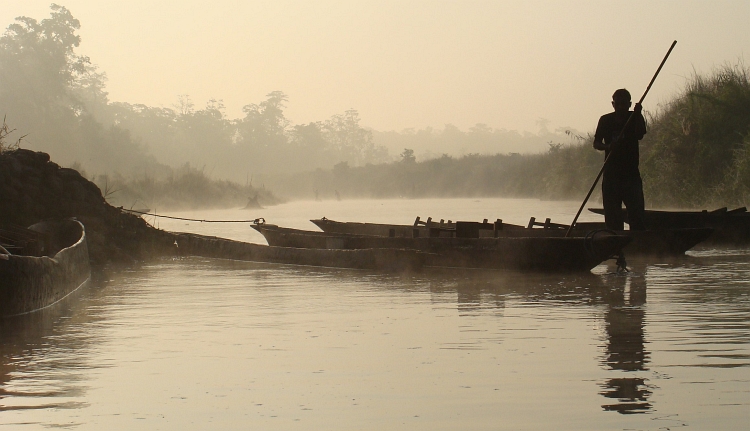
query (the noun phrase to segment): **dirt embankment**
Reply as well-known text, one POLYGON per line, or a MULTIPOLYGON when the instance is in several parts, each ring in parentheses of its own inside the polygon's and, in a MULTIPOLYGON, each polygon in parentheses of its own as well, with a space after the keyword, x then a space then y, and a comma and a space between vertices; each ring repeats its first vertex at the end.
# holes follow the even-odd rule
POLYGON ((174 250, 174 236, 170 233, 153 228, 140 217, 125 213, 107 203, 96 185, 80 175, 76 170, 63 168, 51 161, 48 154, 21 149, 0 153, 0 224, 11 224, 24 227, 43 220, 74 217, 83 223, 86 229, 92 266, 100 266, 111 263, 130 263, 161 255, 173 254, 174 250))

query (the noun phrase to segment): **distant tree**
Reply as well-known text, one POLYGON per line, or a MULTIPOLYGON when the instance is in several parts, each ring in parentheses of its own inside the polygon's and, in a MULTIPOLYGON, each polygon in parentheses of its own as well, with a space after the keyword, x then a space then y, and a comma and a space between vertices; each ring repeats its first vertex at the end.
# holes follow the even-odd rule
POLYGON ((334 115, 324 123, 325 136, 331 147, 341 160, 346 161, 356 166, 360 166, 369 163, 376 163, 385 161, 387 158, 387 151, 384 147, 376 146, 373 140, 372 132, 361 127, 359 123, 360 120, 358 111, 351 109, 346 111, 343 115, 334 115))
POLYGON ((319 168, 323 168, 330 169, 333 165, 339 161, 335 154, 333 153, 324 133, 322 122, 312 122, 307 124, 294 126, 289 132, 290 153, 289 158, 292 163, 295 170, 305 170, 319 168))
POLYGON ((232 123, 226 118, 224 106, 222 100, 210 99, 207 103, 205 108, 196 111, 193 104, 187 96, 183 96, 180 100, 180 109, 175 119, 175 134, 176 148, 183 162, 188 161, 200 166, 210 161, 212 166, 219 166, 223 170, 236 168, 236 162, 231 154, 232 146, 232 137, 234 130, 232 123))
POLYGON ((177 103, 173 106, 176 110, 179 115, 183 116, 193 114, 195 106, 188 94, 182 94, 178 95, 178 99, 177 103))
POLYGON ((550 126, 551 122, 549 119, 541 117, 537 119, 536 124, 539 128, 539 134, 544 135, 549 134, 549 124, 550 126))
POLYGON ((334 175, 341 176, 343 176, 347 174, 351 169, 348 163, 349 162, 344 161, 338 163, 334 165, 333 170, 334 175))
POLYGON ((161 161, 176 166, 184 162, 181 151, 181 144, 178 140, 177 125, 178 115, 174 109, 169 108, 151 107, 141 104, 132 104, 120 102, 116 102, 108 104, 109 119, 105 123, 131 131, 132 135, 138 139, 161 161))
POLYGON ((312 122, 307 124, 293 126, 289 133, 290 137, 290 142, 295 149, 313 149, 323 151, 327 144, 322 128, 323 127, 321 122, 312 122))
POLYGON ((414 163, 416 162, 416 158, 412 149, 404 149, 404 151, 400 154, 402 163, 411 164, 409 163, 414 163))
POLYGON ((71 122, 82 109, 81 103, 72 90, 76 85, 77 81, 89 71, 90 62, 88 57, 76 55, 74 49, 80 45, 80 38, 75 32, 80 28, 80 24, 65 7, 53 4, 51 16, 39 22, 29 17, 16 17, 16 22, 10 25, 0 40, 0 111, 11 115, 15 124, 25 131, 36 129, 39 124, 55 123, 59 126, 67 122, 71 122))
POLYGON ((76 33, 81 23, 64 7, 52 3, 50 17, 40 21, 27 17, 19 17, 7 29, 0 39, 0 110, 26 138, 25 145, 31 148, 48 152, 58 163, 69 164, 79 160, 103 170, 106 160, 114 161, 110 168, 127 169, 137 164, 152 163, 138 143, 122 130, 111 130, 110 126, 115 126, 105 90, 106 75, 98 71, 86 56, 77 55, 76 50, 82 40, 76 33))
POLYGON ((267 99, 259 104, 250 104, 243 107, 245 117, 239 122, 238 127, 239 133, 242 138, 244 145, 255 147, 269 147, 273 148, 287 143, 286 132, 290 122, 285 117, 283 112, 288 98, 282 91, 274 91, 266 95, 267 99))
POLYGON ((95 117, 98 121, 107 122, 111 122, 111 117, 108 113, 109 98, 106 90, 107 74, 99 71, 97 66, 88 63, 84 68, 84 72, 77 76, 77 79, 71 84, 71 91, 77 101, 83 105, 85 110, 95 117))

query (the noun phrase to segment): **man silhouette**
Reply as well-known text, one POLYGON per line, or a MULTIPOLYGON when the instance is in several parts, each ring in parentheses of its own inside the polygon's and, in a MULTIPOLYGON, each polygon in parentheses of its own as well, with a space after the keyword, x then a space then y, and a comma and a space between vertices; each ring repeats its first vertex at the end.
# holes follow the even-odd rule
POLYGON ((645 207, 641 176, 639 170, 639 141, 646 133, 645 120, 641 113, 643 107, 637 102, 633 111, 629 111, 631 104, 631 94, 625 89, 619 89, 612 95, 614 112, 602 116, 599 120, 595 134, 593 145, 595 149, 605 151, 605 158, 610 157, 604 169, 602 185, 603 203, 607 228, 615 230, 624 230, 624 221, 622 207, 623 202, 627 210, 628 220, 631 230, 645 230, 643 219, 645 207), (628 122, 632 114, 633 118, 628 122))

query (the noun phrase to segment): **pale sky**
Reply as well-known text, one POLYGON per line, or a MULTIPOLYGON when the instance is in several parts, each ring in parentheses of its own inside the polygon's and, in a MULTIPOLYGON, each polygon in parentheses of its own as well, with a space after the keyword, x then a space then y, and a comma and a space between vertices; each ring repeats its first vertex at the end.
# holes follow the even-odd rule
MULTIPOLYGON (((492 127, 537 132, 539 118, 550 120, 549 128, 570 127, 583 132, 592 131, 600 115, 611 110, 610 97, 615 88, 627 87, 638 100, 673 40, 677 45, 643 105, 651 111, 679 91, 693 72, 708 72, 721 65, 750 57, 750 0, 618 1, 366 1, 292 0, 276 1, 120 0, 58 0, 81 22, 79 54, 87 55, 109 78, 107 86, 111 100, 171 108, 180 94, 188 94, 199 109, 211 98, 224 100, 229 118, 242 117, 242 106, 263 101, 266 94, 279 89, 289 96, 286 116, 295 124, 324 120, 351 108, 359 111, 362 125, 383 131, 431 126, 440 129, 449 122, 465 130, 479 122, 492 127)), ((4 29, 22 14, 39 20, 49 17, 49 0, 0 0, 0 24, 4 29)))

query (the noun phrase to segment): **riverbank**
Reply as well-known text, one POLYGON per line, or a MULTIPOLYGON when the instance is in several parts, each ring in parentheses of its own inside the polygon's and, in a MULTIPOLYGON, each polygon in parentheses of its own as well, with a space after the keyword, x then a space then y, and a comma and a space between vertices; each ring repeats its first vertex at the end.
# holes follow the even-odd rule
POLYGON ((74 169, 64 168, 51 161, 49 154, 22 149, 0 153, 0 224, 8 224, 25 227, 43 220, 74 217, 83 223, 86 229, 92 266, 99 267, 109 264, 130 264, 150 257, 174 253, 173 235, 151 226, 140 217, 122 212, 121 209, 107 203, 98 187, 74 169))

